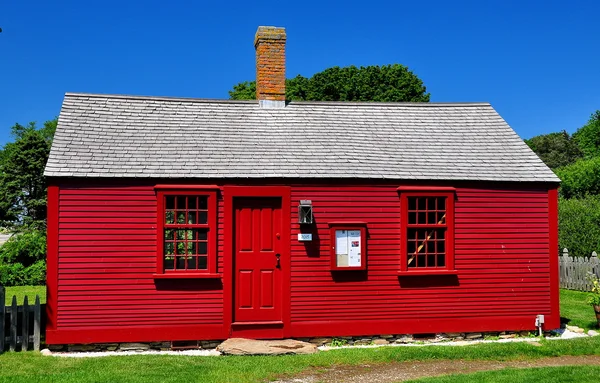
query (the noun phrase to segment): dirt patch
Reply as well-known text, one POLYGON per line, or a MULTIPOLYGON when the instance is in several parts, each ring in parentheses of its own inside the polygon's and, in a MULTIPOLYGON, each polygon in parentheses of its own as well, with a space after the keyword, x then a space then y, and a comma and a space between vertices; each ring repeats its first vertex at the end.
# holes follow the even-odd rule
POLYGON ((459 360, 416 361, 397 363, 349 366, 336 366, 317 373, 312 372, 299 375, 274 382, 275 383, 319 383, 323 382, 334 383, 357 383, 361 382, 378 383, 385 383, 400 382, 413 379, 453 374, 470 373, 481 371, 496 370, 507 368, 525 368, 572 365, 600 365, 600 356, 562 356, 558 357, 516 361, 493 361, 459 360))

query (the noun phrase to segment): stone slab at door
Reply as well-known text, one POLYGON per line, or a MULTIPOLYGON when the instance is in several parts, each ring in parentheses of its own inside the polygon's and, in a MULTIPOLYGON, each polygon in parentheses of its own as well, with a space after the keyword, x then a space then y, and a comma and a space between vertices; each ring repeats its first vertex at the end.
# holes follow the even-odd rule
POLYGON ((281 257, 283 252, 282 245, 282 199, 277 197, 239 197, 234 199, 234 308, 233 319, 234 323, 250 322, 277 322, 282 321, 282 278, 281 257))

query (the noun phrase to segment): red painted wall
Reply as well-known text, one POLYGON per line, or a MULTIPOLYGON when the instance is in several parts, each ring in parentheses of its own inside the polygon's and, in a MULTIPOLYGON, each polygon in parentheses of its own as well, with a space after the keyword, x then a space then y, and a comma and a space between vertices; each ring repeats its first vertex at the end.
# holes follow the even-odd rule
MULTIPOLYGON (((373 186, 299 185, 291 186, 291 325, 286 334, 297 337, 359 335, 395 333, 452 332, 533 329, 536 314, 546 314, 547 329, 559 326, 558 298, 556 226, 548 221, 556 218, 555 190, 548 191, 545 185, 535 189, 496 185, 457 187, 455 209, 455 266, 458 275, 408 277, 398 276, 400 257, 399 196, 396 183, 373 186), (330 272, 328 221, 365 220, 368 224, 368 272, 330 272), (312 199, 316 224, 313 228, 313 242, 298 243, 297 205, 300 199, 312 199)), ((48 265, 49 312, 48 343, 76 343, 208 339, 222 339, 229 336, 229 324, 225 323, 223 285, 220 279, 186 280, 155 280, 152 276, 156 270, 156 197, 153 185, 137 182, 138 186, 110 185, 88 181, 84 187, 67 182, 51 187, 53 195, 48 202, 56 213, 49 220, 49 264, 58 259, 58 265, 48 265)), ((223 273, 223 194, 219 195, 218 272, 223 273)))

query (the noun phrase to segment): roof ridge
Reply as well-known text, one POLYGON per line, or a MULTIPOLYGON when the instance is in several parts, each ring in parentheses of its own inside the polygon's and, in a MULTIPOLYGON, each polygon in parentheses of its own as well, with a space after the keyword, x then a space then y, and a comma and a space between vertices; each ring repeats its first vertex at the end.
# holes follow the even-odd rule
MULTIPOLYGON (((476 106, 491 106, 490 102, 387 102, 365 101, 287 101, 287 104, 308 105, 354 106, 359 105, 363 106, 367 105, 372 106, 398 106, 421 107, 437 107, 476 106)), ((203 103, 250 104, 258 104, 258 100, 241 100, 219 99, 185 97, 163 96, 134 95, 120 94, 82 93, 77 92, 66 92, 64 97, 88 97, 101 98, 145 100, 164 101, 182 101, 203 103)))
POLYGON ((74 92, 66 92, 64 97, 86 97, 101 98, 124 99, 158 100, 171 101, 181 101, 204 102, 208 102, 212 103, 216 102, 231 103, 258 104, 258 101, 254 100, 240 100, 218 99, 201 98, 185 97, 163 96, 134 95, 120 94, 83 93, 74 92))

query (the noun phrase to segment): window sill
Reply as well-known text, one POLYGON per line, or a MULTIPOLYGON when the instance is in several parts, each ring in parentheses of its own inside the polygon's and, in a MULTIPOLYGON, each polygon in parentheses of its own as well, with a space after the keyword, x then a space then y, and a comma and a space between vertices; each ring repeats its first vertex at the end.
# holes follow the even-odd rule
POLYGON ((153 274, 153 279, 220 279, 223 275, 216 273, 166 273, 162 274, 153 274))
POLYGON ((435 270, 429 269, 431 270, 425 270, 403 271, 399 271, 397 275, 401 277, 414 276, 438 275, 457 275, 459 271, 455 270, 435 270))

